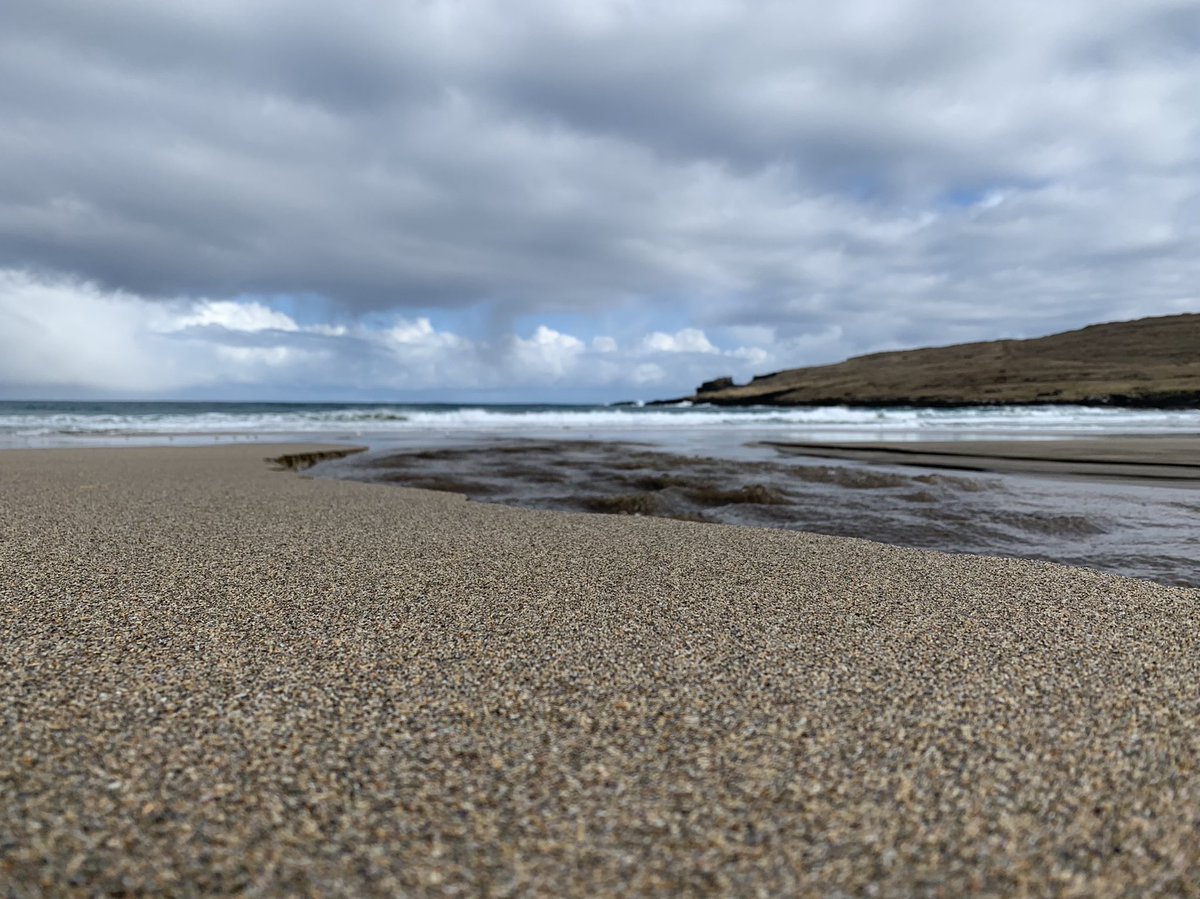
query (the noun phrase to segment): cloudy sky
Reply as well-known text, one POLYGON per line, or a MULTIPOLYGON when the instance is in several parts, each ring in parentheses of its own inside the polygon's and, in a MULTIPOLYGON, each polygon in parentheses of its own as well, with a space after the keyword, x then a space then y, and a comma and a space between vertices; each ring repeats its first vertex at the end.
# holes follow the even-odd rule
POLYGON ((826 4, 768 0, 440 0, 3 0, 0 28, 0 397, 149 397, 612 400, 680 395, 711 376, 753 374, 889 348, 1044 334, 1093 322, 1200 309, 1200 6, 1193 0, 847 0, 826 4))

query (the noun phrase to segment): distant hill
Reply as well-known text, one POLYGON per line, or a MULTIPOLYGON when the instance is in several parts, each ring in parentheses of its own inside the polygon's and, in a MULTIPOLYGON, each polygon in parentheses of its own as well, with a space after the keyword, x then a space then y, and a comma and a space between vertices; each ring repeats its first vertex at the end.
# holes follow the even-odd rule
POLYGON ((993 404, 1100 404, 1135 407, 1200 408, 1200 313, 1100 324, 1036 339, 993 341, 865 355, 830 365, 791 369, 757 377, 740 387, 727 377, 705 383, 687 400, 723 405, 759 405, 948 406, 993 404))

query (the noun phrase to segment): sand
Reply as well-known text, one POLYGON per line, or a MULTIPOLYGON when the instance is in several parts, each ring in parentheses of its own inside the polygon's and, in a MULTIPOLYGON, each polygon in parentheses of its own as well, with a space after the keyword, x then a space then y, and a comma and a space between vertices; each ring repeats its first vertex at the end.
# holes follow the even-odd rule
POLYGON ((571 895, 1131 895, 1200 893, 1200 593, 1035 562, 943 555, 846 539, 648 519, 522 511, 435 493, 308 478, 264 465, 262 446, 0 453, 0 895, 119 893, 571 895))
POLYGON ((860 461, 872 463, 962 470, 1135 481, 1142 483, 1158 482, 1172 486, 1200 486, 1200 437, 1106 437, 1102 439, 917 441, 892 442, 808 443, 766 441, 761 444, 789 454, 860 461))

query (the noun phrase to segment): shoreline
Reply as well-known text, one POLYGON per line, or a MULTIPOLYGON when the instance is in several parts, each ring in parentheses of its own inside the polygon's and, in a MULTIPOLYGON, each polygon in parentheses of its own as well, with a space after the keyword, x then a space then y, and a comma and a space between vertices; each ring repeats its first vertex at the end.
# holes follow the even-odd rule
POLYGON ((329 444, 14 451, 0 455, 0 716, 12 726, 0 729, 0 888, 48 892, 501 893, 588 895, 619 893, 942 894, 1080 891, 1092 894, 1183 890, 1200 872, 1194 825, 1200 813, 1200 593, 1040 562, 943 554, 802 533, 619 516, 541 512, 465 501, 461 496, 308 477, 272 468, 264 457, 328 450, 329 444))
MULTIPOLYGON (((720 445, 716 457, 732 462, 770 459, 769 455, 752 457, 730 452, 730 447, 773 450, 777 454, 886 465, 898 465, 980 472, 1200 482, 1200 437, 1161 432, 1142 435, 961 437, 949 439, 916 439, 790 440, 752 439, 720 445)), ((53 452, 162 451, 231 448, 278 450, 280 465, 301 469, 359 454, 490 447, 523 442, 570 445, 619 444, 644 447, 652 451, 696 458, 704 456, 703 448, 647 440, 645 434, 539 434, 527 437, 507 433, 408 435, 402 440, 382 435, 373 441, 369 435, 256 435, 232 433, 192 434, 183 439, 161 435, 135 435, 119 440, 40 445, 0 445, 0 454, 53 452)))

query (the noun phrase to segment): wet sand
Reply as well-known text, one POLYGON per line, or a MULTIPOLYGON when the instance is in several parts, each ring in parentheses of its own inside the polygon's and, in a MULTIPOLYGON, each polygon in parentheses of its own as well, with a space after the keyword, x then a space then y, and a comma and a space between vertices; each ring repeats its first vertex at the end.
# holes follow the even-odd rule
POLYGON ((1200 586, 1200 494, 1187 481, 1126 479, 948 470, 820 459, 759 449, 757 459, 736 459, 668 453, 647 445, 598 441, 508 440, 477 441, 464 445, 367 452, 320 468, 319 475, 460 493, 476 501, 548 510, 601 512, 784 529, 866 539, 929 550, 1042 559, 1180 586, 1200 586))
POLYGON ((1165 437, 1108 437, 1101 439, 1037 440, 985 440, 828 443, 761 442, 785 453, 884 464, 971 471, 979 471, 1125 480, 1170 482, 1173 486, 1200 486, 1200 437, 1165 437))
POLYGON ((1200 593, 1044 563, 939 554, 850 539, 634 517, 540 512, 468 502, 459 496, 305 477, 264 464, 264 447, 6 452, 0 464, 0 894, 144 893, 575 895, 682 894, 847 895, 1188 894, 1200 879, 1200 593))

